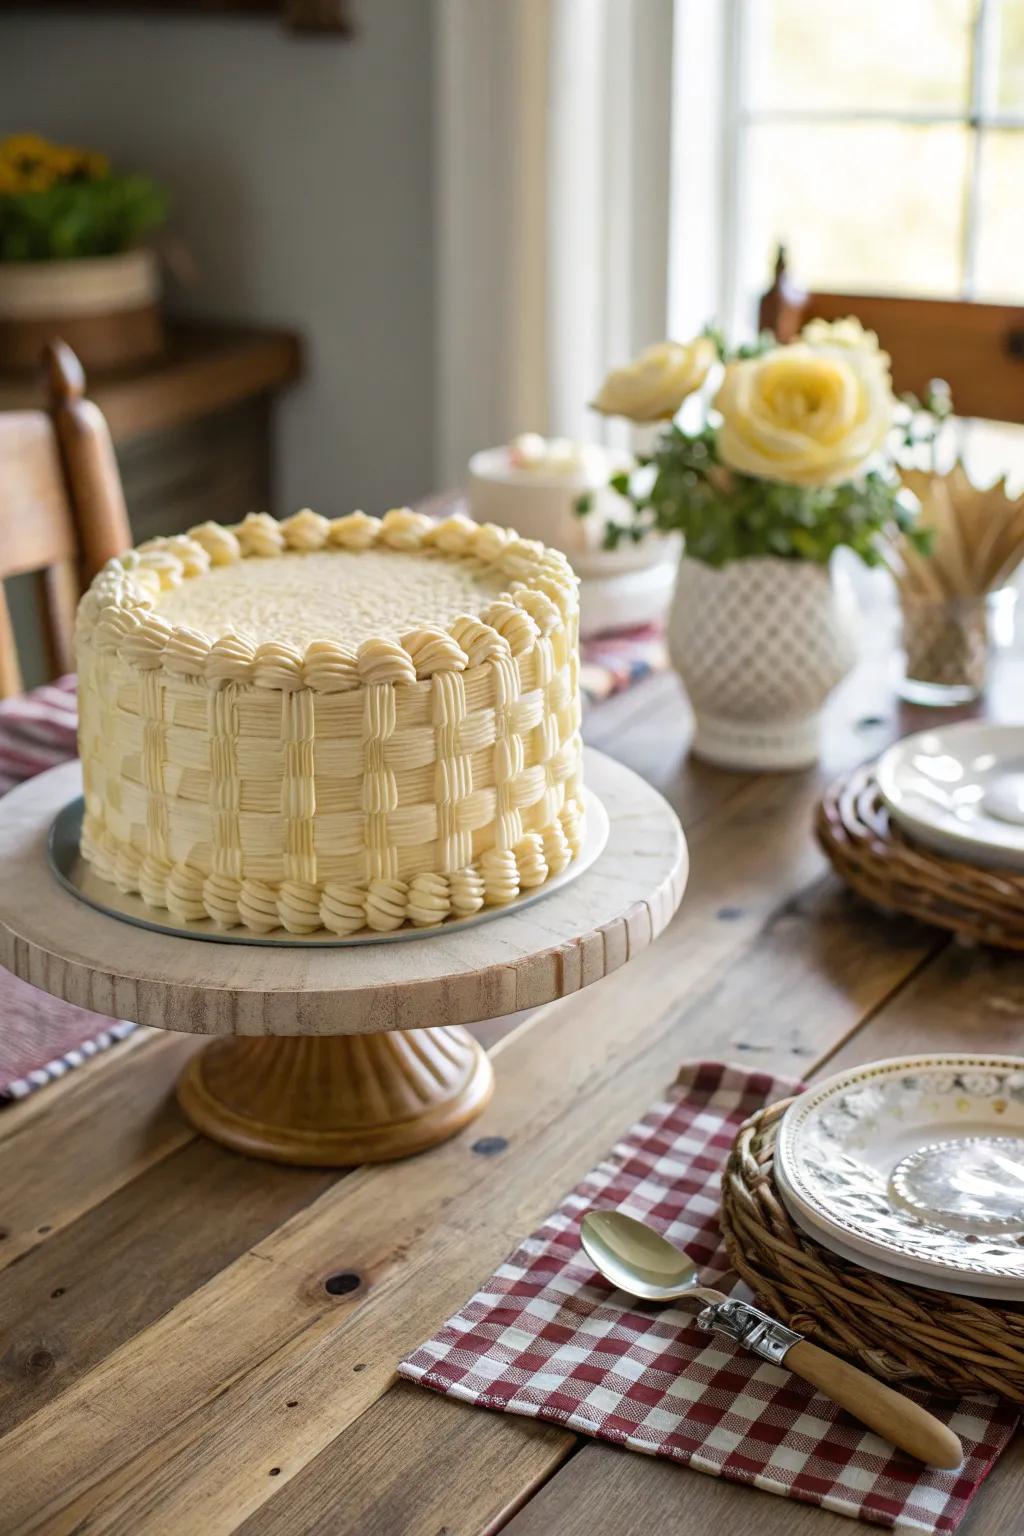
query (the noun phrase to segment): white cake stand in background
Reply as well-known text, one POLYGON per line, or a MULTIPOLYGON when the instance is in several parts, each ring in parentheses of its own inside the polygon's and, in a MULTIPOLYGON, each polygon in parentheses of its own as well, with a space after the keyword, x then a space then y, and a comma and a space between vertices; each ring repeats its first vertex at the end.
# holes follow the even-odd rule
POLYGON ((19 787, 0 801, 0 961, 22 979, 72 1003, 146 1025, 216 1037, 187 1066, 177 1088, 183 1110, 197 1128, 238 1151, 298 1165, 336 1166, 395 1158, 422 1150, 452 1135, 483 1109, 494 1088, 493 1071, 485 1052, 461 1025, 552 1001, 599 980, 651 943, 668 923, 682 898, 687 872, 686 844, 676 816, 658 793, 622 765, 588 750, 583 776, 609 812, 610 836, 603 854, 577 880, 527 907, 449 935, 442 928, 409 943, 330 948, 224 944, 151 932, 89 907, 59 884, 47 860, 47 837, 56 814, 81 791, 79 764, 61 766, 19 787))
POLYGON ((671 604, 675 586, 680 554, 678 539, 659 537, 639 546, 623 546, 620 550, 573 558, 573 565, 580 577, 580 633, 583 638, 664 622, 671 604), (633 560, 638 553, 645 557, 642 562, 633 560))

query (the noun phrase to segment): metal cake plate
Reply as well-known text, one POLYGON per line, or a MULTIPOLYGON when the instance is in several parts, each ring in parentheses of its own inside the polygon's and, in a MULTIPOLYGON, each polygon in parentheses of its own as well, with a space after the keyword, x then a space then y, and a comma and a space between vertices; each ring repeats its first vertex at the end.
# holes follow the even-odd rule
POLYGON ((607 843, 610 830, 609 818, 599 798, 584 786, 585 833, 580 855, 560 874, 503 906, 485 908, 475 915, 423 928, 410 927, 387 933, 367 931, 344 937, 331 934, 295 935, 281 927, 259 935, 245 929, 224 929, 210 919, 193 922, 164 921, 136 894, 125 894, 96 874, 80 855, 80 838, 85 800, 80 796, 69 802, 55 817, 48 839, 48 861, 57 880, 68 892, 94 909, 143 929, 172 936, 229 944, 315 948, 333 948, 425 940, 438 933, 448 934, 499 919, 554 894, 579 877, 599 858, 607 843))

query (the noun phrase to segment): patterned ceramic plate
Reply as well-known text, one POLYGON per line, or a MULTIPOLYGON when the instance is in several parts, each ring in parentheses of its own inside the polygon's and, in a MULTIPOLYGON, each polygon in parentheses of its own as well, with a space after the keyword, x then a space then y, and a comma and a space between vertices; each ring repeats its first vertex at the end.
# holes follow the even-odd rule
POLYGON ((787 1208, 827 1246, 885 1274, 897 1265, 900 1278, 928 1277, 932 1284, 955 1290, 966 1279, 970 1294, 996 1294, 1024 1299, 1024 1057, 949 1054, 906 1058, 876 1063, 837 1075, 797 1098, 782 1119, 775 1150, 774 1171, 787 1208))
POLYGON ((879 789, 893 817, 912 837, 931 848, 967 862, 1024 869, 1024 726, 997 726, 965 722, 907 737, 884 753, 875 770, 879 789))

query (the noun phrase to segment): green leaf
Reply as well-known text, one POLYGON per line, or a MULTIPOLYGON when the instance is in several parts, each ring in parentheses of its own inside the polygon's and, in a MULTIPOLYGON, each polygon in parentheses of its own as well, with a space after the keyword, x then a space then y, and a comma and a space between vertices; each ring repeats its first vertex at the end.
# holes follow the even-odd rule
MULTIPOLYGON (((628 536, 636 540, 650 530, 683 533, 688 555, 716 567, 733 560, 768 555, 826 564, 837 547, 848 546, 868 563, 877 563, 879 536, 894 527, 903 531, 919 547, 928 541, 916 528, 911 513, 897 500, 901 487, 897 479, 873 470, 860 481, 815 489, 759 480, 735 473, 723 476, 718 460, 715 427, 708 425, 691 434, 674 423, 663 432, 650 458, 656 474, 643 495, 631 493, 629 475, 618 476, 612 485, 630 500, 633 522, 628 536)), ((606 547, 614 548, 625 533, 606 531, 606 547)))
POLYGON ((135 175, 111 175, 97 180, 59 182, 42 191, 0 194, 0 262, 58 260, 118 254, 134 246, 166 220, 167 200, 164 191, 148 178, 135 175))

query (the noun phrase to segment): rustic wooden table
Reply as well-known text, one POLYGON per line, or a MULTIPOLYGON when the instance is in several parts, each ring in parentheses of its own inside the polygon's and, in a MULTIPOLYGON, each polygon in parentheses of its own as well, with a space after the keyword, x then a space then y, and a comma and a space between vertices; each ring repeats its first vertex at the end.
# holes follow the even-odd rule
MULTIPOLYGON (((834 699, 821 772, 787 776, 737 777, 684 760, 688 716, 675 678, 658 677, 590 713, 588 739, 637 769, 673 802, 687 829, 694 868, 680 914, 655 946, 596 987, 517 1020, 479 1026, 478 1035, 501 1057, 497 1093, 483 1116, 458 1137, 414 1160, 344 1173, 295 1170, 244 1159, 193 1133, 174 1105, 173 1082, 202 1040, 147 1032, 0 1117, 0 1530, 13 1531, 346 1536, 468 1536, 500 1529, 512 1536, 620 1536, 662 1528, 681 1533, 847 1536, 856 1528, 840 1517, 581 1439, 558 1428, 469 1408, 394 1379, 395 1361, 435 1329, 664 1088, 685 1058, 718 1056, 808 1078, 866 1059, 922 1049, 1021 1049, 1024 959, 952 947, 933 931, 859 906, 827 872, 808 827, 823 780, 920 722, 898 714, 876 672, 855 676, 834 699)), ((1004 1536, 1020 1527, 1021 1438, 989 1478, 962 1530, 969 1536, 1004 1536)), ((995 711, 1019 717, 1019 674, 996 690, 995 711)))

